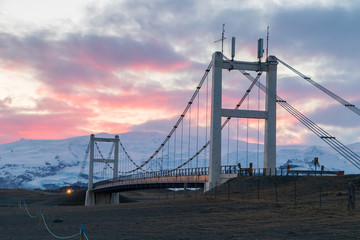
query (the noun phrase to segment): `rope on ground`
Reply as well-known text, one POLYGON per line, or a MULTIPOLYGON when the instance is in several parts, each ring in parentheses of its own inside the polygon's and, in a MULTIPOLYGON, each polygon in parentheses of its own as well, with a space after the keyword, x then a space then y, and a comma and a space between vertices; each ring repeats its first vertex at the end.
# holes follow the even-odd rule
POLYGON ((49 233, 54 237, 60 239, 67 239, 75 237, 81 234, 81 230, 80 232, 70 236, 65 237, 61 237, 56 235, 52 232, 51 231, 48 227, 45 220, 43 213, 43 212, 42 208, 40 212, 41 213, 41 217, 44 224, 44 225, 49 233))
MULTIPOLYGON (((29 211, 26 204, 26 201, 24 201, 23 205, 29 217, 34 218, 41 217, 43 223, 48 232, 55 238, 60 239, 68 239, 73 238, 77 236, 81 235, 82 239, 84 239, 89 240, 86 234, 85 233, 85 227, 86 226, 82 225, 81 226, 80 232, 70 236, 63 237, 55 235, 49 228, 45 220, 44 214, 43 213, 43 209, 42 209, 39 211, 41 212, 36 215, 32 215, 29 211)), ((20 204, 19 208, 23 209, 22 206, 21 201, 20 204)))
POLYGON ((27 207, 25 200, 24 203, 24 207, 29 217, 34 218, 40 217, 39 216, 40 214, 39 213, 36 215, 32 215, 29 211, 27 207))
POLYGON ((85 240, 89 240, 86 234, 84 233, 86 232, 83 232, 83 236, 87 239, 85 240))

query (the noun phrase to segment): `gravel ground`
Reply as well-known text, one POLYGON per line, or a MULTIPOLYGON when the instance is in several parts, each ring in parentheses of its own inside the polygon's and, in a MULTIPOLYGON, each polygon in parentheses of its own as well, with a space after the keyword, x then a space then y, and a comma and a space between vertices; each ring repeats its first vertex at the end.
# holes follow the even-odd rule
MULTIPOLYGON (((48 232, 38 218, 30 218, 24 209, 20 209, 18 205, 20 200, 26 200, 30 213, 35 215, 42 209, 49 229, 59 236, 68 236, 79 232, 81 224, 85 224, 85 232, 89 239, 360 239, 360 213, 358 209, 352 212, 347 211, 346 184, 358 176, 345 176, 343 177, 244 177, 235 179, 213 191, 205 195, 200 191, 187 192, 187 196, 182 192, 176 192, 161 190, 151 190, 123 193, 122 203, 118 205, 105 205, 89 207, 81 206, 84 193, 80 192, 70 195, 63 193, 47 193, 35 191, 19 190, 0 190, 0 239, 54 239, 48 232)), ((80 239, 79 235, 71 239, 80 239)))

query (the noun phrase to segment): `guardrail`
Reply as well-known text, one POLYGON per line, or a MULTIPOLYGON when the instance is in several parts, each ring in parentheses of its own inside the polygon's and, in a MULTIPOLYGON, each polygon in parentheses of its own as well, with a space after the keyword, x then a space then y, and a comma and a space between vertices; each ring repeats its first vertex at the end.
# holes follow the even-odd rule
POLYGON ((317 171, 311 170, 313 171, 303 170, 288 170, 288 174, 299 175, 308 175, 306 176, 312 175, 316 175, 320 176, 325 175, 335 175, 339 176, 340 175, 344 175, 344 171, 317 171))
POLYGON ((282 167, 276 168, 240 168, 239 169, 237 165, 231 165, 227 166, 222 166, 221 174, 233 174, 233 173, 237 174, 241 176, 245 175, 252 176, 282 176, 287 175, 287 168, 282 167))
POLYGON ((142 178, 164 177, 181 176, 185 176, 204 175, 208 175, 209 169, 209 167, 200 167, 198 168, 189 168, 170 170, 164 170, 149 172, 135 174, 131 175, 123 176, 119 176, 117 180, 130 180, 142 178))
MULTIPOLYGON (((301 170, 290 170, 285 167, 271 168, 239 168, 238 165, 228 165, 224 166, 221 166, 221 174, 237 174, 240 176, 275 176, 308 175, 344 175, 344 171, 323 171, 301 170)), ((140 173, 129 175, 120 176, 116 179, 112 179, 95 183, 94 187, 105 184, 114 182, 136 180, 141 179, 145 179, 165 177, 188 176, 194 176, 209 175, 209 167, 200 167, 198 168, 189 168, 170 170, 165 170, 155 171, 140 173)))

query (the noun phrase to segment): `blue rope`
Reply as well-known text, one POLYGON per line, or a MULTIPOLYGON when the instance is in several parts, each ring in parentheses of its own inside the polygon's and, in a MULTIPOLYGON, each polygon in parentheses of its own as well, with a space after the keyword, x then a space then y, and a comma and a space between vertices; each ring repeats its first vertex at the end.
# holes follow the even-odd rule
POLYGON ((36 215, 34 215, 30 214, 29 210, 28 209, 25 200, 24 203, 24 207, 29 217, 34 218, 35 218, 39 217, 39 213, 36 215))
POLYGON ((87 240, 89 240, 86 234, 85 233, 84 231, 83 234, 86 239, 87 240))
MULTIPOLYGON (((41 212, 36 215, 32 215, 29 211, 26 204, 26 202, 25 200, 23 205, 29 217, 33 218, 37 218, 37 217, 41 216, 43 223, 48 232, 54 237, 60 239, 68 239, 73 238, 82 234, 88 240, 88 238, 85 233, 85 228, 83 224, 81 227, 81 228, 80 232, 70 236, 64 237, 58 236, 53 233, 48 227, 45 220, 43 213, 43 209, 42 209, 39 211, 41 212)), ((21 201, 20 204, 20 208, 22 208, 21 205, 21 201)))
POLYGON ((49 233, 54 237, 60 239, 67 239, 75 237, 81 234, 81 232, 75 234, 67 237, 62 237, 58 236, 51 232, 47 225, 43 214, 43 210, 41 208, 41 215, 44 225, 49 233))

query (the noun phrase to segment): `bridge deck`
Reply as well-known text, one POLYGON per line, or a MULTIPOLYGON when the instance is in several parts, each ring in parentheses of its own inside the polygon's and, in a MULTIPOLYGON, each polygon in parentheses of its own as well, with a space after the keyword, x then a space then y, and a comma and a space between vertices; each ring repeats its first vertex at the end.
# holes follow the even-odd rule
POLYGON ((146 178, 138 179, 124 180, 102 183, 94 187, 92 191, 95 192, 117 192, 133 190, 141 189, 160 188, 183 188, 185 183, 189 187, 203 187, 205 182, 208 181, 208 175, 191 175, 189 176, 176 176, 158 177, 146 178))
MULTIPOLYGON (((145 189, 162 188, 183 188, 185 183, 189 188, 196 187, 204 187, 205 182, 208 182, 208 168, 196 168, 192 169, 179 169, 175 171, 168 171, 150 172, 119 177, 121 178, 115 181, 109 180, 95 183, 92 192, 120 192, 124 191, 145 189)), ((305 173, 314 173, 314 171, 288 170, 285 168, 272 168, 274 169, 256 168, 250 170, 247 168, 239 168, 236 166, 223 166, 220 177, 220 182, 224 182, 232 178, 243 175, 261 176, 270 175, 293 175, 295 172, 301 175, 305 173)), ((319 172, 319 174, 329 174, 328 170, 327 171, 319 172)))

